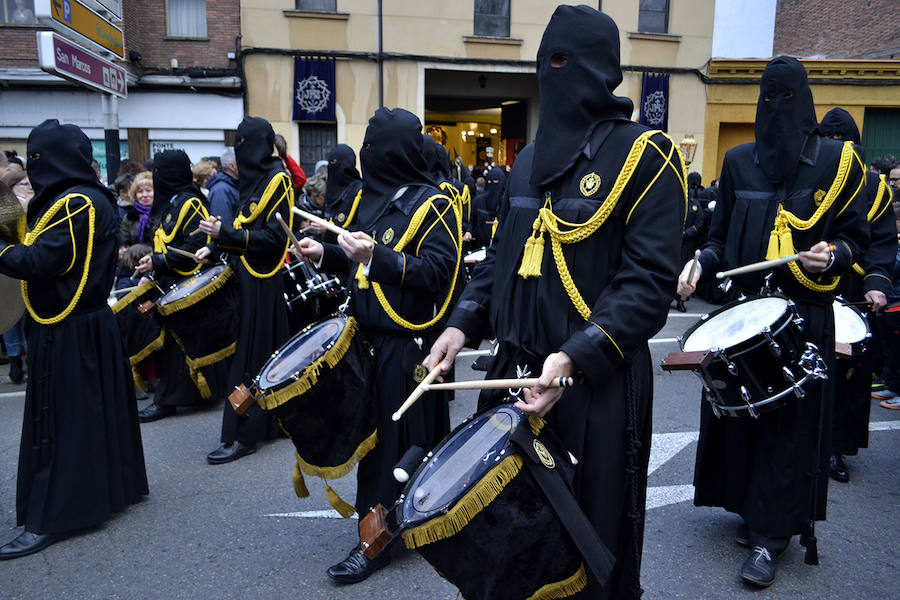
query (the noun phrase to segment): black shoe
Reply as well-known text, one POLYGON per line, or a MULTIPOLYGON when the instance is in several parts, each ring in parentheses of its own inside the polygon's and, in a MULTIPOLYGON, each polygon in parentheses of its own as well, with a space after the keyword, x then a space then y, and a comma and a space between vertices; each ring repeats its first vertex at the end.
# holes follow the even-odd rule
POLYGON ((350 553, 346 559, 328 568, 326 572, 329 577, 337 583, 348 584, 361 582, 390 563, 390 553, 387 548, 373 560, 367 558, 360 547, 356 547, 350 553))
POLYGON ((680 312, 684 313, 686 312, 686 308, 683 301, 679 298, 676 302, 675 308, 680 312))
POLYGON ((26 530, 13 540, 0 548, 0 560, 7 560, 25 556, 36 553, 56 542, 62 540, 66 536, 50 534, 35 534, 26 530))
POLYGON ((142 423, 146 423, 156 421, 175 414, 177 409, 173 406, 163 406, 153 403, 138 412, 139 421, 142 423))
POLYGON ((24 379, 23 361, 21 356, 10 356, 10 363, 9 378, 12 383, 18 385, 23 383, 24 379))
POLYGON ((843 455, 839 454, 831 454, 829 461, 829 474, 832 479, 839 482, 849 482, 849 474, 848 469, 844 461, 843 455))
POLYGON ((740 573, 741 578, 754 585, 762 587, 768 587, 774 582, 776 573, 775 560, 771 555, 767 549, 761 546, 755 546, 752 553, 745 561, 741 568, 740 573))
POLYGON ((742 523, 737 529, 735 537, 735 541, 738 545, 749 548, 752 547, 750 536, 750 532, 749 527, 746 523, 742 523))
POLYGON ((211 453, 207 455, 207 461, 211 464, 222 464, 234 461, 238 459, 253 453, 256 451, 256 444, 244 444, 237 441, 231 444, 223 444, 211 453))

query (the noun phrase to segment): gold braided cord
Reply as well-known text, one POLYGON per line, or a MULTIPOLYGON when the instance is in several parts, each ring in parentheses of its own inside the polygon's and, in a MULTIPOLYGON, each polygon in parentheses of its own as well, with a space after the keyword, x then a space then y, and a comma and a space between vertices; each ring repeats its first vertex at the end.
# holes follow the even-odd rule
POLYGON ((680 150, 666 134, 660 132, 660 134, 670 141, 670 149, 668 153, 664 153, 660 147, 653 140, 648 140, 648 145, 655 149, 663 159, 663 164, 657 173, 652 179, 638 198, 634 203, 626 218, 626 227, 629 222, 632 214, 649 191, 667 168, 671 168, 675 173, 683 192, 684 198, 685 219, 682 221, 686 223, 688 196, 685 167, 680 150), (677 154, 681 167, 679 171, 672 162, 673 154, 677 154))
POLYGON ((864 269, 857 263, 853 263, 852 267, 855 272, 861 276, 865 276, 866 274, 864 269))
MULTIPOLYGON (((284 190, 271 207, 266 215, 266 222, 274 214, 281 202, 286 201, 288 208, 287 226, 292 229, 293 225, 293 217, 294 195, 293 188, 286 173, 280 172, 269 181, 257 206, 251 210, 250 214, 246 216, 240 214, 234 219, 234 229, 242 229, 243 225, 253 223, 264 212, 279 186, 283 186, 284 190)), ((240 255, 240 259, 247 271, 253 276, 259 279, 269 278, 280 272, 285 260, 290 242, 289 236, 285 235, 285 242, 281 257, 274 269, 266 273, 261 273, 252 268, 244 255, 240 255)))
POLYGON ((164 304, 157 303, 159 315, 167 316, 191 306, 206 298, 224 286, 234 273, 229 265, 219 274, 203 287, 196 290, 189 295, 175 301, 164 304))
MULTIPOLYGON (((406 231, 394 247, 394 252, 400 252, 416 235, 429 211, 433 210, 446 229, 451 235, 456 251, 456 259, 448 293, 442 305, 435 316, 430 320, 424 323, 417 324, 404 319, 390 304, 380 285, 376 282, 371 282, 371 286, 381 307, 392 321, 403 328, 415 331, 425 330, 433 326, 442 319, 453 297, 462 258, 462 227, 459 208, 451 199, 442 194, 435 194, 426 200, 415 212, 406 231), (447 208, 442 214, 434 205, 434 199, 446 199, 456 215, 456 232, 455 238, 443 218, 447 208)), ((417 253, 428 233, 436 224, 436 220, 422 237, 417 248, 417 253)))
POLYGON ((115 302, 115 303, 112 307, 112 312, 116 314, 136 300, 148 292, 156 287, 156 282, 148 280, 115 302))
POLYGON ((349 214, 342 226, 345 228, 349 227, 356 215, 361 199, 362 189, 359 189, 355 197, 351 206, 351 209, 349 214))
POLYGON ((563 580, 545 585, 540 588, 533 594, 526 599, 528 600, 557 600, 567 598, 576 594, 584 589, 587 584, 587 577, 583 561, 574 574, 563 580))
MULTIPOLYGON (((855 191, 849 197, 847 201, 841 209, 837 213, 836 217, 841 215, 849 206, 859 193, 864 188, 866 180, 864 175, 866 171, 865 165, 859 155, 853 150, 853 157, 858 165, 863 176, 859 178, 859 182, 855 191)), ((844 147, 851 145, 852 147, 852 142, 844 142, 844 147)))
MULTIPOLYGON (((161 254, 165 257, 168 252, 167 246, 173 241, 177 235, 192 218, 195 215, 199 215, 204 220, 208 218, 209 214, 205 207, 200 200, 195 197, 189 197, 182 205, 175 224, 172 228, 171 233, 167 234, 162 224, 159 225, 154 233, 154 237, 153 244, 155 253, 161 254), (192 210, 194 211, 189 217, 187 213, 192 210)), ((186 271, 172 268, 175 273, 184 276, 189 276, 197 272, 201 268, 202 264, 198 263, 191 269, 186 271)), ((207 235, 207 243, 211 240, 207 235)))
MULTIPOLYGON (((24 246, 31 246, 42 233, 61 223, 71 221, 73 217, 86 208, 88 212, 88 235, 83 272, 73 297, 64 310, 55 316, 47 318, 42 317, 35 312, 29 297, 27 280, 22 280, 21 285, 22 296, 26 307, 32 318, 37 322, 44 325, 51 325, 59 323, 71 314, 78 302, 82 294, 88 278, 91 258, 93 253, 93 242, 95 230, 95 210, 90 199, 86 195, 73 193, 65 196, 54 203, 41 218, 32 232, 25 235, 24 246), (77 198, 83 199, 86 205, 71 212, 69 206, 69 201, 77 198), (66 209, 67 216, 51 224, 49 222, 62 208, 66 209)), ((74 229, 69 222, 74 251, 74 229)))
POLYGON ((871 208, 867 215, 867 221, 871 223, 883 214, 887 207, 891 205, 892 199, 892 195, 890 187, 887 183, 883 174, 880 174, 878 187, 875 199, 871 208), (882 201, 885 195, 888 195, 888 200, 882 206, 882 201))
POLYGON ((407 549, 414 549, 449 538, 457 534, 484 509, 494 501, 505 488, 519 473, 524 461, 518 453, 512 453, 502 460, 489 471, 460 498, 455 503, 447 512, 431 519, 418 526, 407 529, 401 534, 407 549))

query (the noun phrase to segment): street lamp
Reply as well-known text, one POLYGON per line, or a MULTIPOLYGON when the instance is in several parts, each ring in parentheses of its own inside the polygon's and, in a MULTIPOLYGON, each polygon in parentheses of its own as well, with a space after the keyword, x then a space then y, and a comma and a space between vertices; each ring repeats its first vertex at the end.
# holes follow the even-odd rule
POLYGON ((693 161, 697 147, 697 143, 692 133, 684 136, 679 145, 686 167, 690 165, 693 161))

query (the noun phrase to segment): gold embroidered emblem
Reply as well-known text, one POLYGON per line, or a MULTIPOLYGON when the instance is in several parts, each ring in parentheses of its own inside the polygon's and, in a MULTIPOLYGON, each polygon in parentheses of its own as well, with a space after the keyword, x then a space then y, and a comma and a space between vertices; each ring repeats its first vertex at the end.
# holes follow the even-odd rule
POLYGON ((700 208, 696 205, 693 205, 692 207, 692 211, 696 212, 700 208))
POLYGON ((345 221, 346 217, 346 215, 342 212, 337 215, 337 219, 339 223, 343 223, 345 221))
POLYGON ((250 212, 252 213, 256 210, 257 206, 258 206, 256 202, 251 202, 249 206, 250 212))
POLYGON ((591 172, 583 177, 580 182, 580 190, 583 196, 588 197, 592 196, 599 191, 601 180, 600 176, 594 172, 591 172))
POLYGON ((390 244, 394 237, 394 231, 392 228, 388 228, 382 235, 382 241, 384 245, 390 244))
POLYGON ((553 469, 555 466, 555 462, 552 456, 545 446, 538 440, 534 438, 533 442, 533 446, 536 453, 543 465, 549 469, 553 469))
POLYGON ((172 222, 172 216, 171 214, 167 214, 165 221, 168 225, 169 224, 172 222))
POLYGON ((417 364, 414 370, 413 377, 417 383, 421 383, 425 378, 428 374, 428 370, 423 364, 417 364))
POLYGON ((820 189, 815 192, 814 197, 814 201, 817 206, 821 204, 826 194, 827 193, 823 190, 820 189))

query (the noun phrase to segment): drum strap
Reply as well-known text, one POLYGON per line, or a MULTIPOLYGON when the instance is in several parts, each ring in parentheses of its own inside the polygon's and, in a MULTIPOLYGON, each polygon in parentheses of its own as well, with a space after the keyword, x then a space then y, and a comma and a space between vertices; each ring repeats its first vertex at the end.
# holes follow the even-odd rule
MULTIPOLYGON (((569 534, 596 580, 602 587, 608 581, 615 563, 615 557, 599 536, 579 505, 561 470, 553 466, 553 458, 548 455, 545 448, 528 427, 519 427, 511 436, 511 440, 527 459, 523 461, 548 500, 569 534)), ((549 434, 545 431, 541 436, 549 434)))

